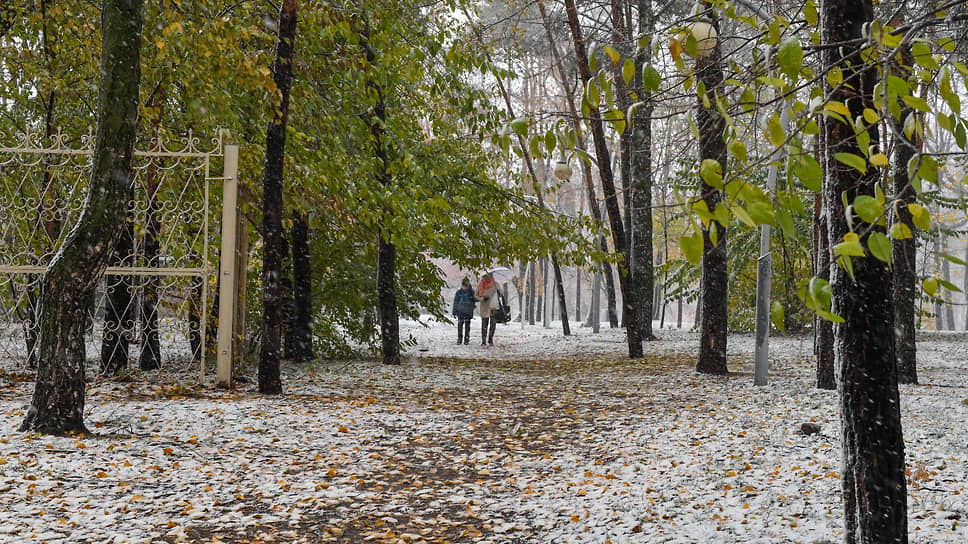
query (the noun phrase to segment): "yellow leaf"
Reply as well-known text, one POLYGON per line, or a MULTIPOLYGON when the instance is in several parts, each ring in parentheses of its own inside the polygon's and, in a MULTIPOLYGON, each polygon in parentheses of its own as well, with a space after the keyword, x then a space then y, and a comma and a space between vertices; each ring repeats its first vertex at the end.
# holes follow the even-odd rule
POLYGON ((349 432, 347 428, 344 426, 339 426, 338 429, 339 432, 343 433, 347 433, 349 432))

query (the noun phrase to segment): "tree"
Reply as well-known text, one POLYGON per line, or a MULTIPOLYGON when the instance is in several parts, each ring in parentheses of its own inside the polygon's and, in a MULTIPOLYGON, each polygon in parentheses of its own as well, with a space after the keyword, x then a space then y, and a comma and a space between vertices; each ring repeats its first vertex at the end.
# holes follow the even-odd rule
POLYGON ((273 67, 273 79, 279 94, 274 116, 267 129, 263 191, 263 306, 262 341, 259 365, 259 391, 265 394, 282 394, 280 371, 282 323, 282 294, 281 290, 283 241, 282 224, 283 194, 283 170, 285 157, 286 133, 289 113, 290 93, 293 75, 292 67, 296 26, 297 0, 284 0, 280 9, 275 61, 273 67))
POLYGON ((903 441, 894 347, 893 311, 888 263, 866 254, 860 244, 873 248, 886 229, 875 223, 855 225, 849 222, 845 201, 856 206, 876 197, 879 176, 876 169, 855 167, 870 151, 858 141, 869 136, 871 141, 878 141, 875 124, 855 126, 849 120, 862 119, 866 108, 875 111, 874 88, 878 78, 877 67, 864 61, 864 33, 873 18, 872 1, 827 0, 819 5, 822 36, 822 74, 842 73, 844 83, 831 86, 829 77, 825 91, 826 103, 846 107, 849 115, 823 117, 824 203, 833 255, 837 265, 831 268, 832 310, 843 322, 834 324, 834 351, 838 368, 843 458, 842 483, 845 512, 845 539, 848 544, 907 542, 906 486, 903 441))
MULTIPOLYGON (((644 77, 651 61, 651 38, 639 45, 634 60, 634 92, 641 103, 631 117, 629 146, 631 173, 631 209, 626 212, 631 216, 630 272, 635 280, 633 284, 635 291, 634 299, 639 313, 638 320, 641 338, 645 340, 655 340, 652 328, 654 279, 653 261, 652 170, 652 116, 654 107, 651 90, 647 88, 644 77)), ((639 35, 651 37, 654 33, 655 21, 651 0, 638 0, 639 35)), ((655 73, 653 67, 649 74, 655 73)))
MULTIPOLYGON (((696 368, 697 372, 713 374, 727 374, 726 353, 728 309, 727 290, 728 274, 726 249, 727 225, 716 220, 708 220, 703 224, 702 233, 703 242, 700 289, 700 345, 696 368)), ((723 196, 719 189, 711 184, 715 176, 722 180, 722 173, 726 167, 725 120, 717 109, 724 77, 721 62, 721 48, 718 40, 713 50, 707 55, 699 55, 696 60, 696 73, 698 96, 696 111, 696 125, 698 125, 701 168, 700 194, 707 210, 713 214, 723 201, 723 196)), ((718 17, 710 2, 701 2, 705 9, 703 16, 712 27, 719 31, 718 17)))
MULTIPOLYGON (((921 150, 917 144, 905 136, 903 122, 892 119, 894 150, 892 161, 893 197, 904 204, 894 207, 893 223, 903 225, 900 229, 907 228, 912 236, 892 238, 892 290, 891 297, 894 303, 894 334, 898 377, 899 383, 917 383, 916 350, 916 289, 917 277, 916 262, 917 254, 915 230, 909 206, 916 202, 917 195, 911 184, 907 165, 921 150)), ((901 120, 916 114, 915 110, 907 106, 901 109, 901 120)), ((907 66, 913 64, 909 49, 905 54, 907 66)))
POLYGON ((41 290, 39 315, 40 331, 38 369, 31 403, 21 427, 21 431, 61 434, 86 431, 83 419, 85 392, 85 349, 83 335, 88 304, 113 252, 114 247, 121 233, 132 179, 131 164, 137 130, 142 18, 142 0, 104 0, 102 4, 101 32, 102 36, 98 104, 98 120, 90 183, 80 218, 47 268, 41 290))
MULTIPOLYGON (((619 277, 624 306, 623 317, 625 322, 630 358, 640 358, 643 354, 639 327, 636 312, 631 311, 633 296, 628 282, 629 256, 626 245, 627 239, 618 203, 607 145, 605 138, 602 118, 597 104, 586 104, 596 155, 612 237, 614 249, 622 264, 619 271, 619 277)), ((585 85, 594 85, 585 44, 574 0, 565 0, 566 11, 573 39, 580 76, 585 85)))
POLYGON ((294 218, 291 233, 291 243, 293 278, 292 287, 293 292, 292 341, 292 354, 294 359, 298 361, 305 361, 313 358, 313 332, 312 327, 313 321, 312 270, 310 246, 310 231, 308 214, 300 213, 294 218))

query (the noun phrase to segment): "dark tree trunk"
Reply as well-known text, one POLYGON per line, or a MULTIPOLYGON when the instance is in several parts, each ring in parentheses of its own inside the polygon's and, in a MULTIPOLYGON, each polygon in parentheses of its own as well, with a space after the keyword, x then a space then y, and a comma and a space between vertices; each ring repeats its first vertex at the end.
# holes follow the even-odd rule
POLYGON ((98 121, 91 179, 87 198, 78 221, 49 265, 43 279, 39 314, 40 330, 38 367, 33 398, 19 431, 58 434, 87 431, 83 421, 85 393, 85 363, 84 328, 89 304, 111 256, 123 226, 132 179, 131 168, 138 115, 142 13, 141 0, 104 0, 102 7, 102 39, 98 107, 98 121))
MULTIPOLYGON (((851 258, 853 279, 841 263, 831 267, 832 310, 846 321, 834 326, 834 345, 840 395, 843 459, 842 484, 845 513, 845 541, 849 544, 894 544, 907 542, 906 481, 894 341, 893 310, 889 266, 873 257, 851 258)), ((863 156, 852 128, 828 115, 823 120, 824 144, 824 200, 831 246, 849 232, 842 197, 849 203, 862 194, 873 196, 879 175, 873 167, 864 174, 835 160, 834 153, 850 153, 863 156)), ((844 103, 849 108, 851 120, 861 115, 865 107, 875 109, 872 93, 877 77, 877 66, 866 65, 860 55, 860 48, 829 46, 822 50, 822 74, 838 68, 844 75, 843 84, 826 90, 826 99, 844 103)), ((862 39, 867 25, 873 18, 872 1, 829 0, 820 4, 822 44, 839 44, 862 39)), ((860 237, 865 244, 870 230, 884 232, 883 228, 866 226, 860 237)), ((877 133, 872 131, 872 141, 877 141, 877 133)))
MULTIPOLYGON (((378 307, 383 358, 383 364, 394 365, 401 363, 399 339, 399 317, 395 284, 395 270, 396 250, 385 222, 381 220, 378 245, 377 284, 378 307)), ((390 159, 385 139, 387 112, 382 88, 374 81, 368 77, 366 83, 367 90, 377 100, 372 106, 370 122, 370 131, 373 141, 375 156, 379 159, 380 169, 375 177, 387 191, 392 184, 392 177, 390 173, 390 159)), ((377 52, 369 42, 370 30, 368 20, 361 33, 363 49, 370 67, 375 66, 377 59, 377 52)), ((385 220, 390 220, 392 211, 384 208, 383 213, 385 220)))
MULTIPOLYGON (((816 315, 814 321, 815 327, 814 350, 816 361, 816 370, 817 388, 827 390, 836 390, 836 382, 834 352, 833 323, 816 315)), ((814 275, 819 278, 828 281, 830 280, 830 248, 826 214, 823 211, 822 195, 818 195, 815 199, 815 215, 814 219, 815 239, 815 264, 814 275)))
POLYGON ((297 19, 297 0, 283 0, 279 15, 278 37, 273 72, 273 79, 280 94, 280 101, 267 128, 266 151, 263 184, 263 301, 262 342, 259 365, 259 392, 266 394, 281 394, 280 358, 282 319, 282 295, 281 291, 283 240, 282 224, 283 196, 283 173, 290 92, 293 75, 292 66, 297 19))
MULTIPOLYGON (((902 223, 908 227, 912 234, 910 238, 892 240, 892 296, 894 303, 894 331, 895 353, 899 383, 918 384, 916 360, 916 287, 917 280, 916 261, 916 230, 907 204, 916 203, 917 195, 910 183, 908 172, 908 163, 919 151, 917 144, 905 138, 902 123, 894 121, 895 149, 892 160, 893 187, 894 197, 902 204, 892 207, 895 212, 892 217, 894 223, 902 223)), ((901 119, 914 113, 912 108, 904 107, 901 111, 901 119)))
MULTIPOLYGON (((161 368, 161 356, 158 326, 159 277, 152 275, 144 278, 140 302, 138 309, 138 316, 141 326, 139 366, 143 370, 155 370, 161 368)), ((157 177, 160 158, 153 158, 147 169, 143 187, 147 197, 143 240, 144 266, 151 268, 159 267, 161 222, 158 216, 159 211, 158 193, 160 186, 157 177)), ((160 137, 160 129, 164 114, 165 98, 164 81, 160 81, 151 94, 148 106, 156 111, 152 123, 152 129, 156 138, 160 137)))
POLYGON ((529 272, 528 277, 528 282, 526 286, 527 296, 527 320, 529 325, 534 325, 535 323, 536 303, 536 287, 537 283, 536 278, 536 272, 537 268, 535 262, 528 263, 529 272))
MULTIPOLYGON (((104 325, 101 350, 100 367, 100 375, 117 375, 127 369, 130 345, 134 326, 134 314, 133 277, 129 275, 107 275, 105 279, 104 325)), ((132 217, 129 209, 110 262, 111 266, 129 266, 133 263, 131 257, 134 248, 132 226, 132 217)), ((130 200, 133 193, 130 189, 124 203, 126 207, 130 206, 130 200)))
POLYGON ((301 213, 295 218, 292 229, 292 255, 294 303, 293 312, 294 318, 292 326, 293 332, 293 359, 299 361, 305 361, 313 358, 313 325, 312 270, 309 240, 309 231, 308 218, 305 213, 301 213))
MULTIPOLYGON (((161 368, 161 355, 158 325, 159 277, 153 275, 145 277, 141 300, 139 315, 141 325, 141 340, 139 366, 142 370, 155 370, 161 368)), ((160 250, 160 235, 161 225, 158 216, 159 207, 157 195, 158 186, 150 179, 146 185, 148 193, 148 200, 146 214, 144 240, 144 260, 147 267, 159 267, 160 250)))
MULTIPOLYGON (((626 234, 618 204, 618 199, 614 183, 602 119, 597 108, 590 108, 590 119, 597 160, 614 247, 621 260, 619 271, 619 279, 623 301, 623 318, 627 327, 626 332, 630 359, 643 357, 642 345, 637 317, 631 306, 634 296, 629 287, 627 271, 629 270, 629 252, 626 245, 626 234)), ((585 45, 574 0, 565 0, 566 11, 574 43, 580 76, 586 86, 592 79, 585 45)))
POLYGON ((551 258, 555 279, 555 285, 557 289, 557 296, 560 313, 560 318, 562 323, 563 335, 570 336, 570 326, 568 316, 565 294, 562 276, 560 266, 557 259, 557 256, 553 254, 551 258))
MULTIPOLYGON (((727 282, 728 276, 726 246, 727 228, 713 220, 702 228, 703 242, 703 252, 701 261, 700 306, 700 345, 696 368, 697 372, 711 374, 728 374, 726 357, 728 308, 727 301, 727 282)), ((704 85, 711 108, 704 107, 703 98, 699 97, 696 109, 696 121, 700 137, 700 160, 711 159, 718 161, 725 172, 726 164, 726 147, 723 138, 726 125, 725 120, 715 108, 723 80, 720 46, 718 42, 713 52, 708 56, 696 60, 696 80, 704 85)), ((701 195, 710 211, 714 211, 722 199, 722 193, 702 180, 700 185, 701 195)), ((715 28, 719 30, 718 18, 708 2, 702 2, 703 9, 715 28)))
POLYGON ((576 268, 576 277, 575 284, 576 288, 575 307, 575 319, 578 323, 581 328, 581 295, 582 289, 581 268, 576 268))
MULTIPOLYGON (((631 218, 631 272, 635 293, 633 302, 637 310, 640 335, 643 340, 655 340, 652 324, 656 302, 653 296, 655 285, 653 265, 652 187, 653 183, 652 166, 652 113, 654 108, 651 95, 645 88, 641 71, 651 60, 651 43, 636 51, 634 90, 642 104, 631 118, 629 147, 631 176, 631 206, 626 212, 631 218)), ((638 0, 639 23, 639 35, 650 36, 654 33, 654 19, 651 0, 638 0)))
MULTIPOLYGON (((613 269, 610 263, 606 261, 601 263, 601 272, 603 277, 605 289, 607 315, 610 328, 619 328, 619 320, 617 310, 617 295, 614 283, 614 278, 613 269)), ((607 242, 603 235, 600 239, 600 249, 604 252, 608 252, 607 242)))
POLYGON ((295 321, 294 310, 293 277, 290 241, 284 234, 283 238, 282 261, 282 274, 280 286, 282 303, 281 308, 282 321, 281 330, 283 359, 294 360, 295 339, 293 334, 295 321))

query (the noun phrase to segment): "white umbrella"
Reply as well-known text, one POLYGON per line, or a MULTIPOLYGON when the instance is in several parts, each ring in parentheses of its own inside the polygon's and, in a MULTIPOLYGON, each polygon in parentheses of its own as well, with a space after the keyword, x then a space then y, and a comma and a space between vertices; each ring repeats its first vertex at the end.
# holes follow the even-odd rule
POLYGON ((494 278, 497 283, 505 283, 511 280, 514 276, 514 271, 506 267, 498 267, 488 271, 494 278))

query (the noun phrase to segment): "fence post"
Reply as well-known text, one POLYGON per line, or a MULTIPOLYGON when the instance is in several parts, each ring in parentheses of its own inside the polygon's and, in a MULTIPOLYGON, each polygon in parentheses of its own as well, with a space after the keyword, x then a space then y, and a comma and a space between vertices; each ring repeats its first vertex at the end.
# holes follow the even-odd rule
POLYGON ((238 183, 237 177, 238 169, 238 145, 225 145, 224 152, 223 199, 221 226, 221 250, 219 272, 219 315, 217 339, 217 353, 216 370, 217 386, 226 388, 231 386, 234 304, 235 306, 236 286, 235 267, 238 183))

